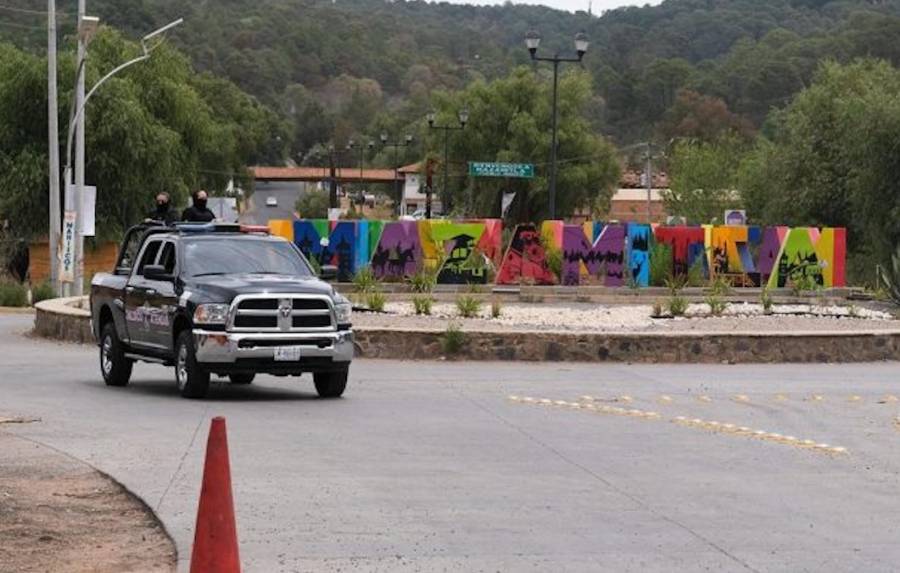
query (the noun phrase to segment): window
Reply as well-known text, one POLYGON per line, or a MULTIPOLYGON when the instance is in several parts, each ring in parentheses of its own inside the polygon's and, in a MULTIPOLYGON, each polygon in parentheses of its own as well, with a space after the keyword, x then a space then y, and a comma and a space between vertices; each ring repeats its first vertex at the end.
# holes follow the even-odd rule
POLYGON ((313 276, 311 271, 295 246, 285 240, 245 236, 217 238, 213 240, 203 238, 185 239, 183 245, 182 273, 191 276, 241 274, 266 274, 305 277, 313 276))
POLYGON ((142 276, 145 267, 154 264, 162 243, 159 239, 148 243, 145 247, 138 266, 137 269, 136 274, 142 276))
POLYGON ((176 259, 176 252, 175 243, 168 241, 164 243, 157 263, 165 268, 166 275, 175 275, 176 259))

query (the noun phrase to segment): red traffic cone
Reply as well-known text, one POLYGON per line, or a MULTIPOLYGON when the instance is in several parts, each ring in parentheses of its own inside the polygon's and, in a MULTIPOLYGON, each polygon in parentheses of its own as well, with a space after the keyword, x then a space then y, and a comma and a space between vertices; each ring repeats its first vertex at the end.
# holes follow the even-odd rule
POLYGON ((190 573, 240 573, 240 566, 232 492, 225 418, 216 416, 212 421, 207 446, 205 462, 190 569, 190 573))

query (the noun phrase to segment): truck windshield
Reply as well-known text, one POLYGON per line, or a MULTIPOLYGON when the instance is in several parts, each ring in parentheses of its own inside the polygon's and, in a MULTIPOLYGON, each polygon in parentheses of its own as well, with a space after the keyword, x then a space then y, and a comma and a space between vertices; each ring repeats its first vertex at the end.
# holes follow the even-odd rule
POLYGON ((307 277, 313 276, 311 271, 299 253, 290 243, 265 239, 237 238, 224 237, 213 240, 184 240, 184 271, 186 275, 194 277, 201 276, 235 274, 268 274, 307 277))

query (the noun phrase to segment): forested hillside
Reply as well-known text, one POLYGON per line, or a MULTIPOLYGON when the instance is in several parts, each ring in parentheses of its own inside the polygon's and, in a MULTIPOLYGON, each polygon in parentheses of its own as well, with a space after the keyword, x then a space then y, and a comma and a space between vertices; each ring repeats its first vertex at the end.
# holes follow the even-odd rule
MULTIPOLYGON (((275 109, 293 125, 293 154, 306 151, 318 142, 345 139, 355 133, 373 133, 385 127, 398 128, 422 116, 432 89, 461 89, 473 79, 504 77, 514 66, 529 61, 522 40, 528 29, 539 30, 545 39, 541 49, 571 50, 572 35, 583 29, 593 42, 584 64, 593 77, 595 100, 590 110, 594 127, 621 145, 651 136, 664 126, 682 88, 722 99, 731 112, 759 127, 772 107, 784 106, 791 96, 808 84, 820 59, 848 60, 868 54, 896 63, 900 60, 900 1, 888 0, 667 0, 657 7, 623 8, 600 15, 573 14, 542 7, 509 5, 484 7, 421 2, 387 2, 380 0, 228 0, 185 2, 178 0, 90 0, 88 12, 136 37, 176 17, 185 16, 186 24, 173 35, 173 42, 190 55, 196 68, 224 76, 275 109)), ((39 31, 0 25, 0 33, 39 50, 44 38, 39 31)), ((0 10, 1 22, 30 25, 41 24, 33 15, 0 10)), ((44 4, 30 0, 5 0, 4 5, 40 9, 44 4)))

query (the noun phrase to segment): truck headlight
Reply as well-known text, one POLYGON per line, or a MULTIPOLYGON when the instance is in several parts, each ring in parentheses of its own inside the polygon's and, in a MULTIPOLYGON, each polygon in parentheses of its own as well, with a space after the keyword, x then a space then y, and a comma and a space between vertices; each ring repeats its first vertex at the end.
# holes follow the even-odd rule
POLYGON ((351 320, 352 308, 352 303, 346 299, 337 302, 334 306, 336 318, 338 324, 349 324, 351 320))
POLYGON ((202 304, 198 305, 194 313, 193 319, 195 324, 226 324, 230 310, 230 305, 218 303, 210 303, 208 304, 202 304))

